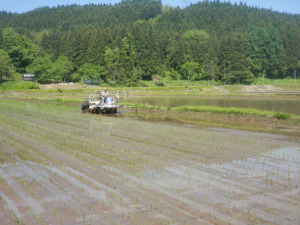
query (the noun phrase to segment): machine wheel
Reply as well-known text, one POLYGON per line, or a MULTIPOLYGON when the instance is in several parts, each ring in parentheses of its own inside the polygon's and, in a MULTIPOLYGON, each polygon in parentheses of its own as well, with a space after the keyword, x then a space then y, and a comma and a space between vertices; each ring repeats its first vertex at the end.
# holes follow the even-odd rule
POLYGON ((117 108, 114 108, 114 113, 117 113, 117 108))
POLYGON ((83 111, 89 108, 89 102, 85 100, 81 103, 81 110, 83 111))
POLYGON ((96 114, 100 114, 101 112, 101 110, 99 106, 98 108, 96 108, 95 112, 96 114))

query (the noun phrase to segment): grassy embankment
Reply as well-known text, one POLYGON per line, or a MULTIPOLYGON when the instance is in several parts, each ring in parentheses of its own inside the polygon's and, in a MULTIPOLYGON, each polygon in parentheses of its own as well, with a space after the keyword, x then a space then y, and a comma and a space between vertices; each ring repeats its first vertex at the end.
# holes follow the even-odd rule
POLYGON ((1 83, 0 86, 0 91, 3 90, 18 90, 35 89, 39 89, 39 85, 35 83, 31 82, 15 81, 6 81, 8 82, 1 83))
MULTIPOLYGON (((155 86, 152 81, 145 81, 146 87, 109 87, 110 93, 114 92, 121 91, 124 96, 141 95, 215 95, 245 95, 243 94, 260 95, 266 93, 269 95, 279 95, 283 93, 296 93, 296 94, 300 93, 300 80, 295 81, 291 79, 277 80, 271 80, 265 79, 264 83, 260 78, 255 81, 255 85, 216 85, 217 83, 209 81, 197 81, 189 82, 182 80, 175 81, 173 80, 167 82, 165 86, 155 86)), ((100 91, 104 88, 100 86, 91 86, 78 84, 70 85, 60 85, 56 84, 52 85, 40 85, 35 83, 18 81, 9 81, 0 84, 0 91, 7 90, 12 90, 19 91, 27 89, 36 89, 40 88, 40 90, 33 90, 31 91, 40 94, 38 95, 48 95, 50 91, 53 96, 55 92, 57 96, 72 96, 87 95, 96 91, 100 91)))
MULTIPOLYGON (((226 108, 222 107, 206 106, 179 106, 181 107, 168 108, 164 109, 168 111, 172 110, 184 113, 189 112, 203 112, 207 113, 207 112, 215 114, 223 114, 244 115, 258 116, 265 117, 272 117, 283 120, 293 117, 294 118, 298 118, 298 116, 286 113, 274 112, 272 111, 258 110, 250 108, 238 108, 232 107, 226 108)), ((124 103, 124 105, 131 107, 137 108, 150 109, 156 109, 161 110, 162 108, 158 106, 153 106, 142 104, 128 103, 124 103)))
POLYGON ((236 108, 232 107, 228 108, 208 106, 183 106, 171 108, 166 108, 158 106, 130 103, 125 103, 123 104, 131 110, 125 115, 151 121, 172 122, 182 124, 192 124, 207 127, 217 127, 242 130, 288 135, 291 136, 300 137, 300 116, 291 114, 271 111, 259 110, 248 108, 236 108))

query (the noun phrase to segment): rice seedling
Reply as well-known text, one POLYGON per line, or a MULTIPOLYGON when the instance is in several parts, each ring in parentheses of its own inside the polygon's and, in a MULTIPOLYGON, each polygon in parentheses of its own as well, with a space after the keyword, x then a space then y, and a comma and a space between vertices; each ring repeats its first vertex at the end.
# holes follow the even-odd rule
MULTIPOLYGON (((211 212, 210 223, 233 223, 248 220, 259 222, 265 221, 263 212, 267 213, 270 221, 276 221, 281 224, 298 222, 299 201, 286 201, 283 188, 286 184, 291 194, 296 192, 299 179, 298 155, 294 149, 285 148, 282 152, 274 150, 285 146, 296 146, 300 144, 253 133, 245 133, 225 130, 217 131, 190 127, 186 127, 115 118, 82 115, 72 108, 59 108, 58 106, 36 105, 25 110, 19 105, 15 106, 1 101, 0 106, 7 106, 13 114, 6 113, 6 109, 0 108, 0 119, 3 125, 0 129, 0 133, 6 142, 1 142, 0 147, 6 144, 16 151, 19 158, 1 152, 0 158, 12 165, 19 162, 28 167, 10 167, 1 165, 0 169, 5 172, 5 183, 1 176, 1 184, 9 192, 10 178, 15 179, 26 192, 39 202, 59 223, 73 222, 75 218, 80 218, 93 225, 99 222, 120 224, 124 221, 135 224, 147 223, 154 215, 161 215, 167 218, 157 218, 156 221, 163 224, 176 223, 196 224, 206 220, 205 213, 211 212), (287 212, 293 220, 283 219, 279 215, 287 212), (256 211, 257 203, 263 203, 265 208, 256 211), (251 196, 260 196, 263 201, 258 202, 251 196), (239 199, 246 199, 238 206, 233 206, 239 203, 239 199), (145 217, 140 217, 145 211, 149 211, 145 217), (223 212, 221 208, 229 208, 228 212, 223 212), (24 178, 18 176, 20 172, 24 178)), ((38 214, 38 221, 44 221, 41 215, 32 207, 33 219, 38 214)))

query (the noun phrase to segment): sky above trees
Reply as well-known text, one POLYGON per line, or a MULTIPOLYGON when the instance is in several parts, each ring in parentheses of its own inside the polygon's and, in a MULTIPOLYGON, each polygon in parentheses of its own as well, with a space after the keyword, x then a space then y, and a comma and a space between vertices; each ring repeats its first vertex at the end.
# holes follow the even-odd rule
MULTIPOLYGON (((122 0, 26 0, 28 1, 20 0, 11 0, 7 1, 5 0, 1 0, 0 11, 2 10, 10 12, 14 12, 21 13, 25 12, 30 11, 43 6, 47 6, 52 7, 58 5, 77 4, 82 5, 91 3, 100 4, 114 4, 119 2, 122 0)), ((291 13, 296 14, 300 14, 300 0, 229 0, 233 3, 245 2, 249 6, 257 6, 261 8, 271 9, 274 11, 291 13)), ((184 7, 186 4, 199 2, 197 0, 162 0, 163 5, 167 4, 173 6, 177 6, 184 7)))

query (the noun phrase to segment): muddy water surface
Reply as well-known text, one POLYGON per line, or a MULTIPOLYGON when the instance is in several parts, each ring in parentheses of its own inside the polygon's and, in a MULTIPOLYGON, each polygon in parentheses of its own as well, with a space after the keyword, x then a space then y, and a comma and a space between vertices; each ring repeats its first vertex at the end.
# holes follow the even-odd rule
POLYGON ((227 107, 248 108, 252 108, 260 110, 276 111, 280 112, 289 113, 300 115, 300 97, 294 96, 289 98, 289 97, 280 98, 280 97, 275 98, 259 97, 247 97, 225 96, 203 96, 205 97, 187 96, 184 97, 180 96, 142 96, 138 96, 136 97, 132 97, 125 99, 126 101, 136 103, 154 105, 166 107, 176 107, 185 105, 198 106, 210 106, 227 107))
POLYGON ((8 224, 113 224, 300 224, 300 143, 283 136, 256 133, 222 129, 204 129, 196 127, 138 121, 127 118, 110 117, 98 115, 81 114, 73 108, 24 102, 0 101, 0 108, 0 220, 8 224))

